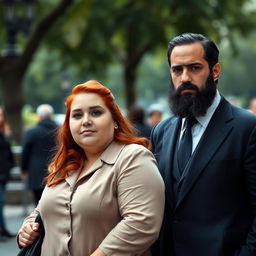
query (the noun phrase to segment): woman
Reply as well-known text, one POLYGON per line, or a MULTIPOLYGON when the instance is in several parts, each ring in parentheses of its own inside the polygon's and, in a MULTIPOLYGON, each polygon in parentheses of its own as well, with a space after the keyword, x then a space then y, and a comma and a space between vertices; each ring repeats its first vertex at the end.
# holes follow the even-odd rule
POLYGON ((4 211, 3 211, 5 203, 6 195, 6 184, 9 179, 10 171, 14 163, 13 162, 13 156, 11 150, 11 148, 9 142, 10 130, 9 125, 7 121, 6 114, 3 108, 0 107, 0 241, 13 237, 14 235, 9 232, 6 228, 5 220, 4 215, 4 211))
POLYGON ((89 81, 75 87, 66 102, 67 109, 64 123, 59 134, 59 148, 49 168, 49 174, 46 180, 47 185, 38 206, 32 214, 26 218, 19 232, 18 241, 20 246, 24 247, 32 243, 38 234, 37 230, 38 225, 33 222, 37 213, 41 214, 45 229, 45 235, 41 255, 106 256, 150 255, 148 248, 157 239, 162 220, 164 204, 164 187, 162 179, 157 169, 155 160, 151 152, 147 148, 150 142, 145 138, 138 138, 134 136, 132 127, 122 114, 116 103, 111 91, 96 81, 89 81))

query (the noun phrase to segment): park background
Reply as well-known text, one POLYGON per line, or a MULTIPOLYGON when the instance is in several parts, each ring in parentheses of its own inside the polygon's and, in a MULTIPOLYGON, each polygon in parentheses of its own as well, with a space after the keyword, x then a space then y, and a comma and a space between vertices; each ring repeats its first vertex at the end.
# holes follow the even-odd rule
POLYGON ((20 145, 24 129, 36 122, 35 109, 39 104, 46 103, 53 105, 56 113, 62 114, 65 110, 64 102, 66 96, 74 85, 93 79, 99 80, 113 91, 117 101, 124 111, 133 104, 137 103, 147 109, 151 103, 161 103, 168 114, 167 95, 170 83, 170 77, 166 54, 168 42, 177 34, 185 32, 203 33, 217 42, 220 50, 220 61, 222 65, 222 71, 218 87, 223 95, 235 101, 239 105, 246 108, 250 99, 256 95, 256 76, 255 67, 256 45, 256 0, 250 0, 135 0, 0 0, 0 105, 5 107, 13 134, 13 145, 20 145))
MULTIPOLYGON (((184 32, 203 33, 216 41, 220 50, 221 75, 218 86, 220 92, 241 107, 247 108, 250 99, 256 96, 256 0, 92 0, 0 0, 0 105, 6 109, 12 132, 12 141, 14 154, 18 158, 21 151, 20 145, 24 129, 38 121, 34 111, 39 104, 46 103, 52 104, 58 117, 65 112, 64 100, 73 86, 91 79, 99 80, 113 91, 117 101, 124 111, 136 102, 147 110, 152 103, 158 103, 163 105, 167 116, 168 112, 167 96, 170 84, 170 75, 167 59, 167 44, 175 36, 184 32)), ((24 218, 32 209, 31 196, 19 176, 19 166, 15 166, 12 172, 12 180, 7 184, 8 196, 5 211, 8 229, 16 234, 24 218)), ((1 255, 8 256, 17 255, 18 249, 15 238, 0 244, 1 255)))

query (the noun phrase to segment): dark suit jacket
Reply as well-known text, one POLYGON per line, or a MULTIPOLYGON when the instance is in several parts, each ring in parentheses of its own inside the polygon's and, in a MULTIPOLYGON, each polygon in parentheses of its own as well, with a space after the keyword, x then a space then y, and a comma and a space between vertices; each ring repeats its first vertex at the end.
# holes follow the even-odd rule
POLYGON ((14 164, 13 154, 12 153, 10 144, 8 140, 5 135, 1 132, 0 133, 0 183, 2 184, 6 184, 10 177, 10 171, 14 164))
POLYGON ((33 190, 43 188, 43 180, 47 173, 47 168, 50 161, 54 152, 56 144, 56 136, 57 126, 55 122, 49 119, 44 119, 34 126, 26 131, 23 138, 22 148, 21 163, 21 167, 23 171, 28 171, 28 188, 33 190))
POLYGON ((180 126, 180 118, 172 117, 160 123, 153 129, 152 134, 153 151, 157 159, 160 171, 166 185, 166 205, 164 221, 159 239, 153 248, 154 256, 251 256, 256 255, 256 139, 256 115, 232 105, 222 98, 222 99, 200 141, 187 168, 187 174, 183 182, 176 204, 174 203, 173 182, 171 173, 176 140, 180 126))

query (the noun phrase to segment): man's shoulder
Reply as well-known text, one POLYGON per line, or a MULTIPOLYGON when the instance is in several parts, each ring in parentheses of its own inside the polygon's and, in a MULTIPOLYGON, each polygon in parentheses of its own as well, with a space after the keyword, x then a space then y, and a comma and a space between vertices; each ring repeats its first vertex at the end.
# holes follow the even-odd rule
POLYGON ((174 121, 178 119, 178 117, 174 116, 172 116, 164 120, 159 123, 154 127, 154 131, 160 131, 166 128, 167 127, 169 127, 174 121))
POLYGON ((231 104, 232 111, 235 119, 241 122, 242 121, 246 123, 256 124, 256 115, 245 109, 232 105, 231 104))
POLYGON ((151 139, 154 140, 158 139, 156 138, 161 138, 165 130, 171 127, 173 123, 175 123, 176 120, 177 122, 178 117, 174 116, 172 116, 164 120, 159 123, 154 127, 153 127, 151 135, 151 139))

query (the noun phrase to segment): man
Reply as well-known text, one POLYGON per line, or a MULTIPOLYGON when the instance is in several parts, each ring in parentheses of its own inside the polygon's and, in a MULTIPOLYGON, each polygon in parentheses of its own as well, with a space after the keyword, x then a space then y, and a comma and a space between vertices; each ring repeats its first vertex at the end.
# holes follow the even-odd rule
POLYGON ((256 97, 255 97, 251 99, 249 105, 249 111, 255 114, 256 114, 256 97))
POLYGON ((35 126, 29 129, 25 132, 23 140, 21 161, 22 177, 23 179, 28 178, 28 188, 33 191, 34 201, 36 206, 39 201, 44 187, 43 182, 44 177, 47 175, 47 167, 55 148, 55 136, 57 129, 56 123, 52 120, 53 110, 52 106, 47 104, 43 104, 37 107, 37 113, 39 121, 35 126))
POLYGON ((164 219, 160 237, 152 250, 154 256, 251 256, 256 255, 256 122, 255 116, 247 111, 232 105, 221 96, 216 88, 221 68, 218 62, 218 50, 214 42, 202 35, 198 34, 187 33, 176 37, 168 44, 168 59, 172 81, 170 96, 170 105, 174 116, 158 124, 152 131, 153 150, 157 159, 166 187, 166 206, 164 219), (186 161, 187 151, 183 149, 191 143, 191 154, 186 161), (184 143, 185 138, 189 138, 189 133, 191 139, 184 143))
POLYGON ((143 107, 140 106, 135 104, 129 108, 127 117, 130 120, 134 127, 136 132, 137 136, 141 137, 145 137, 150 138, 151 128, 145 121, 145 112, 143 108, 143 107))
POLYGON ((148 124, 152 127, 153 127, 157 124, 162 120, 162 116, 163 112, 161 106, 157 104, 153 104, 149 107, 148 118, 147 117, 148 124))

